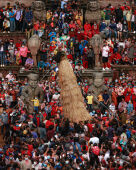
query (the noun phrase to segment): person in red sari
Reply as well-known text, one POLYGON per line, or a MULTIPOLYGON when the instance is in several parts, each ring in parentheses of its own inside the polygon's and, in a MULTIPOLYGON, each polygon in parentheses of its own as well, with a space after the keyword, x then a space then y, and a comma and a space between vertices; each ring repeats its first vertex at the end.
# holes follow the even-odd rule
POLYGON ((99 34, 99 26, 95 21, 94 24, 92 26, 92 35, 99 34))
POLYGON ((85 46, 83 54, 83 60, 82 58, 83 62, 83 66, 86 70, 88 67, 88 63, 87 58, 88 50, 89 50, 87 46, 85 46))
POLYGON ((89 24, 87 20, 84 26, 84 39, 87 40, 87 38, 91 38, 92 36, 92 28, 90 24, 89 24))

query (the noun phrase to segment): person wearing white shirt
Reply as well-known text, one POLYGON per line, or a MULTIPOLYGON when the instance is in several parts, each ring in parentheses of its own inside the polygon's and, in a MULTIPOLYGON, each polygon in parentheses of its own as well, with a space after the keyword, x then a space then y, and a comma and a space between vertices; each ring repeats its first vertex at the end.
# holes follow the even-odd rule
POLYGON ((109 47, 107 44, 105 44, 102 49, 102 55, 103 67, 103 71, 110 69, 108 67, 108 60, 110 48, 109 47))
POLYGON ((110 151, 107 151, 104 156, 104 160, 105 160, 107 164, 109 162, 107 161, 110 157, 110 151))
POLYGON ((109 107, 109 108, 114 116, 115 116, 116 110, 115 104, 112 102, 109 107))
POLYGON ((91 139, 90 137, 89 143, 98 144, 99 144, 99 138, 97 137, 92 137, 91 139))
POLYGON ((121 22, 120 21, 117 25, 117 30, 118 38, 121 39, 122 38, 122 34, 123 26, 121 22))
POLYGON ((4 66, 6 62, 6 57, 4 49, 4 45, 3 42, 0 42, 0 58, 1 64, 0 62, 1 66, 4 66))
POLYGON ((132 13, 131 20, 131 32, 134 32, 135 34, 135 26, 136 16, 133 14, 132 13))
POLYGON ((64 6, 67 5, 68 0, 61 0, 61 9, 64 9, 64 6))
POLYGON ((58 100, 60 96, 60 94, 56 92, 53 96, 52 98, 55 100, 58 100))

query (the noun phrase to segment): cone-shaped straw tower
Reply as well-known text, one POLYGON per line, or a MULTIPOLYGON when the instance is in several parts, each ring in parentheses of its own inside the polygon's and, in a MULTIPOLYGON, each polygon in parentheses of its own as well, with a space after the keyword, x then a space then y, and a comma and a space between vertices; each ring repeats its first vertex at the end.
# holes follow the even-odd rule
POLYGON ((64 117, 69 119, 71 122, 75 122, 78 123, 81 121, 83 121, 91 119, 91 117, 88 112, 85 105, 84 100, 82 95, 81 90, 77 83, 76 77, 71 66, 71 65, 63 52, 59 52, 57 55, 57 59, 59 59, 59 85, 61 89, 61 101, 63 108, 64 117))

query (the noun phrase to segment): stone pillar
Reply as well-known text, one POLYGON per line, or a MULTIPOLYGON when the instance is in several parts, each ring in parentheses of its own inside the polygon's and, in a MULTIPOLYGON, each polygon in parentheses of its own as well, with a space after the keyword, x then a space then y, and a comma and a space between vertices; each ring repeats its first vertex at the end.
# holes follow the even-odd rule
POLYGON ((94 51, 95 57, 95 68, 98 69, 102 66, 101 65, 100 53, 103 42, 103 41, 100 35, 98 34, 94 35, 90 40, 90 42, 89 42, 92 47, 94 51))
POLYGON ((30 49, 34 63, 34 66, 37 66, 37 61, 36 57, 38 50, 39 50, 41 41, 40 40, 38 36, 39 35, 33 35, 28 41, 28 48, 30 49))

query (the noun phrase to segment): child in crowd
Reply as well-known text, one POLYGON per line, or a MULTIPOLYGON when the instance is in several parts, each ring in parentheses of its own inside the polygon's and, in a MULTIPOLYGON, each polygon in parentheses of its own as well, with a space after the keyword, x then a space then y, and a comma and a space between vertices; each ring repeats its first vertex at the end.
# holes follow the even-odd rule
POLYGON ((5 18, 3 22, 3 26, 4 32, 8 32, 9 34, 10 28, 10 22, 8 18, 5 18))
POLYGON ((34 64, 34 62, 31 55, 28 55, 28 57, 25 63, 26 70, 27 68, 28 70, 32 68, 34 64))

